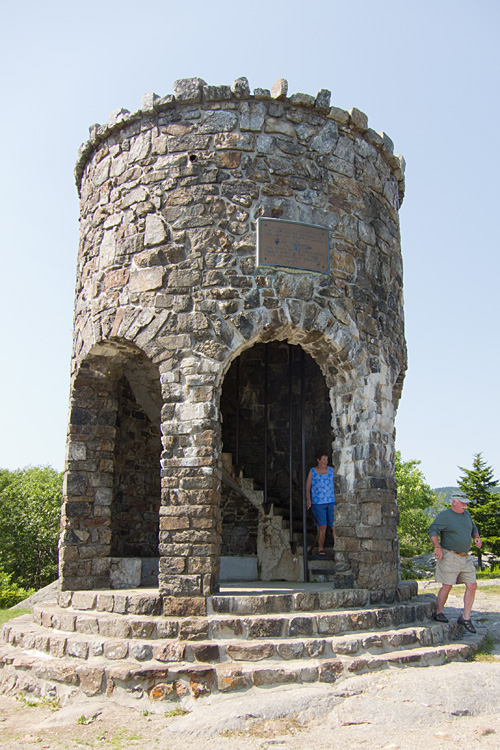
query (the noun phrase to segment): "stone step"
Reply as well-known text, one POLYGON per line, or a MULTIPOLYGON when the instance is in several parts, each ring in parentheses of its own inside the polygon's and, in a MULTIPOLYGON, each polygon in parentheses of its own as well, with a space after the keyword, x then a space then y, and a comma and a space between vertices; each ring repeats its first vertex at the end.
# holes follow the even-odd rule
POLYGON ((335 554, 327 552, 325 555, 313 554, 308 556, 308 562, 310 567, 315 566, 326 568, 335 568, 335 554))
POLYGON ((308 559, 309 580, 316 582, 320 582, 331 581, 335 583, 338 576, 342 573, 341 580, 346 583, 345 587, 348 588, 351 580, 353 581, 353 574, 348 570, 343 570, 341 565, 337 566, 333 555, 327 555, 322 556, 318 555, 311 555, 308 559))
POLYGON ((255 487, 255 483, 253 478, 240 477, 237 481, 240 483, 242 490, 246 490, 261 493, 263 497, 262 491, 255 487))
POLYGON ((94 610, 98 612, 114 612, 118 614, 161 615, 163 611, 162 599, 157 588, 145 589, 130 589, 87 591, 61 591, 58 595, 58 605, 64 608, 71 607, 76 610, 85 611, 94 610))
POLYGON ((347 672, 356 674, 383 669, 392 666, 437 666, 453 660, 465 660, 477 650, 478 644, 477 638, 473 644, 464 642, 451 644, 446 644, 430 647, 424 647, 384 654, 355 658, 349 661, 347 665, 347 672))
POLYGON ((202 665, 183 662, 163 664, 140 664, 124 660, 115 664, 99 661, 79 663, 70 659, 50 659, 43 653, 25 653, 9 646, 0 648, 0 684, 2 691, 14 693, 26 689, 29 693, 58 699, 63 703, 79 694, 87 697, 104 696, 117 702, 128 702, 131 696, 137 700, 137 708, 165 712, 164 701, 184 702, 217 692, 224 693, 256 687, 294 683, 299 684, 317 682, 332 683, 349 675, 379 670, 393 666, 426 666, 443 664, 449 661, 467 659, 477 648, 481 636, 476 636, 467 642, 414 648, 409 650, 356 657, 294 659, 287 662, 270 660, 259 664, 245 662, 202 665))
MULTIPOLYGON (((147 621, 135 621, 125 617, 109 618, 76 615, 73 622, 74 630, 64 631, 32 622, 31 616, 25 616, 3 625, 2 636, 9 644, 30 651, 40 652, 59 658, 71 657, 84 660, 98 657, 113 661, 134 657, 139 662, 154 660, 162 662, 183 660, 208 662, 230 660, 252 661, 279 657, 285 659, 300 654, 306 658, 318 655, 352 654, 365 649, 385 650, 409 645, 430 645, 457 637, 457 625, 413 625, 409 627, 397 627, 400 618, 408 622, 412 614, 419 614, 415 608, 397 606, 387 610, 368 610, 356 612, 333 612, 319 615, 314 629, 314 621, 309 617, 298 617, 292 614, 284 617, 266 616, 240 619, 214 616, 208 624, 201 618, 186 620, 180 625, 171 621, 165 623, 162 639, 153 637, 154 617, 147 621)), ((50 618, 52 626, 59 625, 58 613, 40 612, 40 623, 50 618)), ((424 613, 421 609, 420 614, 429 615, 429 609, 424 613)))
MULTIPOLYGON (((143 615, 88 612, 47 604, 35 605, 32 618, 34 623, 49 630, 121 639, 132 638, 156 640, 174 638, 190 641, 195 640, 227 638, 243 638, 252 640, 266 637, 285 638, 298 636, 333 635, 353 631, 380 628, 394 627, 414 622, 431 620, 435 610, 435 597, 423 596, 414 601, 393 605, 367 606, 342 610, 336 609, 313 611, 304 610, 298 611, 243 614, 239 612, 218 612, 206 617, 165 617, 154 615, 143 615)), ((9 622, 3 627, 9 629, 9 622)))
POLYGON ((217 639, 192 641, 175 638, 159 640, 143 638, 124 638, 120 640, 112 636, 77 632, 66 634, 33 623, 27 615, 17 619, 3 628, 3 635, 6 642, 30 653, 38 652, 48 654, 54 658, 73 658, 79 660, 117 661, 132 658, 139 662, 163 663, 186 662, 218 663, 223 662, 253 662, 272 659, 286 661, 302 658, 335 658, 341 656, 351 656, 361 653, 367 657, 397 650, 441 645, 460 636, 461 630, 457 623, 420 625, 356 633, 345 633, 334 637, 317 634, 313 637, 296 636, 287 638, 273 637, 272 633, 252 642, 247 639, 226 638, 222 635, 217 639))
MULTIPOLYGON (((385 595, 383 591, 371 592, 365 589, 345 588, 338 590, 328 586, 315 587, 311 584, 281 583, 276 584, 263 582, 245 583, 221 586, 221 592, 208 598, 208 612, 220 613, 249 614, 258 612, 265 613, 311 610, 340 609, 363 606, 369 603, 375 604, 385 601, 389 604, 393 601, 409 601, 418 594, 418 586, 414 581, 400 583, 398 589, 385 595)), ((142 588, 129 590, 65 591, 59 592, 58 601, 60 607, 83 611, 111 612, 121 614, 154 615, 162 615, 163 611, 162 599, 157 588, 142 588)))
MULTIPOLYGON (((247 614, 288 612, 293 611, 309 611, 356 608, 371 604, 399 602, 407 602, 416 598, 418 593, 418 586, 415 581, 401 582, 397 590, 386 595, 382 592, 371 592, 365 589, 347 588, 337 589, 324 585, 302 584, 282 584, 280 592, 280 584, 275 584, 274 590, 264 582, 257 584, 251 589, 234 585, 226 591, 213 595, 209 601, 209 611, 216 613, 247 614), (294 593, 289 593, 290 587, 294 587, 294 593), (260 594, 258 586, 262 590, 260 594)), ((419 595, 418 600, 424 600, 419 595)))
POLYGON ((66 701, 77 695, 100 696, 128 704, 132 695, 145 709, 165 711, 163 700, 185 702, 212 693, 291 683, 332 682, 350 675, 393 666, 440 664, 450 660, 467 658, 484 636, 480 628, 477 636, 464 635, 457 623, 441 624, 432 620, 436 605, 434 595, 417 595, 417 585, 411 581, 390 592, 370 592, 358 589, 335 590, 328 584, 257 583, 228 584, 208 601, 210 613, 203 617, 163 616, 161 598, 157 590, 62 592, 58 604, 37 604, 33 613, 7 622, 1 630, 5 645, 0 646, 0 684, 1 690, 33 692, 66 701))
POLYGON ((310 580, 317 583, 331 582, 337 589, 350 588, 354 585, 354 576, 352 572, 348 571, 337 572, 335 571, 320 569, 310 569, 310 580))

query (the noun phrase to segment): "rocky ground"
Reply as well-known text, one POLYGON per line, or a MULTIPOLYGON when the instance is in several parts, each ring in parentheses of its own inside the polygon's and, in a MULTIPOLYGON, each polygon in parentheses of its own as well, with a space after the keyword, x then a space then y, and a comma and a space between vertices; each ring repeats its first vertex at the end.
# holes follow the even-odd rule
MULTIPOLYGON (((444 748, 479 748, 499 750, 500 745, 500 580, 481 582, 473 615, 476 620, 486 625, 493 641, 491 656, 479 656, 475 661, 427 668, 394 668, 371 674, 351 677, 333 685, 306 685, 301 687, 255 688, 245 694, 229 696, 218 695, 198 700, 186 714, 149 715, 107 702, 83 702, 60 709, 45 703, 34 706, 20 698, 0 696, 0 749, 49 748, 53 750, 71 750, 79 748, 173 750, 226 750, 230 749, 325 750, 367 748, 371 750, 440 750, 444 748)), ((446 612, 451 619, 460 613, 461 597, 451 595, 446 612)), ((435 584, 423 581, 421 591, 435 591, 435 584)))

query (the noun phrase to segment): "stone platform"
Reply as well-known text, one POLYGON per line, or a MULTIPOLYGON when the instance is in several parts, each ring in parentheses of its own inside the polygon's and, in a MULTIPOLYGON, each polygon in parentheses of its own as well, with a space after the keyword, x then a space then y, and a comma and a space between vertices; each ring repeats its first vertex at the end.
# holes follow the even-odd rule
POLYGON ((441 624, 434 622, 435 595, 418 595, 416 582, 404 582, 391 595, 359 589, 333 589, 331 583, 249 583, 224 585, 209 601, 209 614, 204 617, 162 616, 162 601, 157 589, 59 592, 58 601, 36 605, 32 615, 24 615, 3 625, 3 644, 0 648, 0 687, 3 692, 19 692, 56 697, 64 704, 77 696, 109 698, 120 703, 156 711, 167 711, 165 701, 186 703, 213 692, 227 692, 288 683, 334 682, 346 676, 389 667, 434 665, 468 657, 481 641, 481 635, 464 637, 457 623, 441 624))

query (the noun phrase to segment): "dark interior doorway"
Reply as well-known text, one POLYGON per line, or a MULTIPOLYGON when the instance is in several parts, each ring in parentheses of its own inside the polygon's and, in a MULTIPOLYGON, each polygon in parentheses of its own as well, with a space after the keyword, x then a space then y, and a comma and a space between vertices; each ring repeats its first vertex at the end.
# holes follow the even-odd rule
MULTIPOLYGON (((309 468, 315 464, 315 454, 319 446, 330 452, 332 441, 332 413, 328 391, 323 374, 314 360, 299 346, 280 341, 265 344, 257 344, 244 352, 232 364, 224 380, 221 398, 223 452, 232 454, 233 469, 236 475, 254 479, 256 487, 263 489, 266 503, 272 504, 289 520, 292 532, 303 530, 303 484, 309 468)), ((243 498, 239 502, 240 514, 234 496, 229 504, 225 503, 223 493, 222 504, 223 538, 228 538, 246 534, 244 542, 248 551, 255 533, 247 515, 243 498)))

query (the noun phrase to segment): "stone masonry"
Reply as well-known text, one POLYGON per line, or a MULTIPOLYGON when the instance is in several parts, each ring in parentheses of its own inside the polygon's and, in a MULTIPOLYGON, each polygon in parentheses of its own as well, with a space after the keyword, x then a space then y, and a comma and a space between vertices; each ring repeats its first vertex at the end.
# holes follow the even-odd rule
POLYGON ((173 95, 145 94, 139 111, 113 111, 107 124, 91 126, 89 139, 80 149, 75 175, 81 201, 70 406, 59 569, 64 590, 110 588, 111 563, 119 557, 159 558, 159 589, 165 615, 205 614, 207 597, 217 589, 221 541, 221 390, 232 362, 256 344, 286 342, 302 348, 320 368, 333 418, 324 442, 331 448, 337 480, 337 549, 349 562, 359 588, 395 590, 398 582, 397 512, 394 475, 394 421, 406 368, 398 210, 404 195, 404 160, 393 153, 392 139, 369 128, 367 116, 355 107, 349 112, 330 105, 330 92, 287 95, 287 82, 279 79, 271 90, 251 89, 245 77, 230 85, 213 86, 194 78, 175 81, 173 95), (327 227, 330 234, 330 269, 328 274, 256 266, 256 223, 262 216, 327 227))

